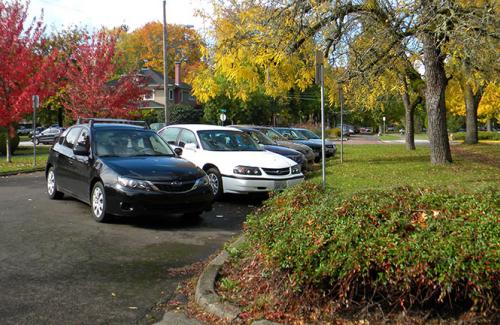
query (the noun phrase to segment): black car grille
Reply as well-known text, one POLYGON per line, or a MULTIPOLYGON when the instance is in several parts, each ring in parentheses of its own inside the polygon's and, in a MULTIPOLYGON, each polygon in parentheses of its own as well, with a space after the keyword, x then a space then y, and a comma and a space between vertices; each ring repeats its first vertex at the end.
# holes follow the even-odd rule
POLYGON ((269 175, 277 176, 288 175, 290 172, 290 168, 273 169, 271 168, 262 168, 265 173, 269 175))
POLYGON ((179 181, 161 182, 157 182, 153 184, 161 191, 168 192, 184 192, 188 191, 192 189, 195 183, 194 179, 193 181, 179 181))

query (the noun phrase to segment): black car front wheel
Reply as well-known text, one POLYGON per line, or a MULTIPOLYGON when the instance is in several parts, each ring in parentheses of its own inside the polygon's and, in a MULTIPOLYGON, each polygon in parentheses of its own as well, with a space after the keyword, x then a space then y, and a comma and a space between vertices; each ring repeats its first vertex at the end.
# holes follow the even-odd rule
POLYGON ((97 182, 94 186, 91 193, 91 211, 92 215, 97 222, 105 222, 109 220, 109 216, 106 213, 106 199, 104 187, 101 182, 97 182))
POLYGON ((57 184, 54 169, 55 168, 51 167, 50 168, 47 174, 47 192, 50 199, 58 199, 62 198, 64 194, 61 192, 57 190, 57 184))

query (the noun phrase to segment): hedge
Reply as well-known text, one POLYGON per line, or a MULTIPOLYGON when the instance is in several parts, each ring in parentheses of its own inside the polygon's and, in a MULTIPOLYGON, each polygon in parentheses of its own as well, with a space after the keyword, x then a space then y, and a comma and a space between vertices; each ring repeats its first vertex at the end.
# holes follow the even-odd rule
POLYGON ((348 199, 339 198, 335 193, 322 191, 318 185, 307 182, 271 198, 264 206, 247 220, 247 234, 251 247, 264 257, 272 267, 277 267, 287 274, 294 290, 313 286, 334 296, 347 306, 353 300, 378 299, 392 306, 450 305, 469 306, 486 309, 498 304, 500 283, 500 263, 499 252, 500 242, 499 193, 495 188, 476 194, 456 194, 427 189, 400 188, 392 192, 380 191, 361 192, 348 199))
MULTIPOLYGON (((500 132, 495 132, 479 131, 478 134, 478 140, 500 140, 500 132)), ((456 132, 458 133, 453 133, 453 140, 465 140, 466 133, 462 132, 456 132)))

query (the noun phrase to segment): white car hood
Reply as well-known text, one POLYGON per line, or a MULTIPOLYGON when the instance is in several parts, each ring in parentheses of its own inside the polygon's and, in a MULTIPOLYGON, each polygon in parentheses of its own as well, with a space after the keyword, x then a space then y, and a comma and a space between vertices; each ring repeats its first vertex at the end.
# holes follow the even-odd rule
POLYGON ((211 157, 215 165, 219 166, 220 170, 222 174, 232 174, 235 166, 244 166, 264 168, 270 168, 277 169, 290 167, 296 165, 295 162, 283 156, 267 151, 233 151, 229 152, 210 152, 212 153, 211 157))

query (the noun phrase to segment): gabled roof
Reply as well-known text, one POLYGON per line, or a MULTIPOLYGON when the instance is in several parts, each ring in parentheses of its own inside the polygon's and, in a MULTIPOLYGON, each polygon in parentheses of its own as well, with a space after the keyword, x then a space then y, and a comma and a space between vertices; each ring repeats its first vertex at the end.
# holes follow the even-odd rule
MULTIPOLYGON (((155 70, 148 68, 142 68, 139 73, 139 74, 144 76, 148 85, 148 86, 157 87, 161 89, 163 89, 163 80, 164 82, 163 74, 155 70)), ((175 80, 170 78, 168 80, 168 86, 173 85, 180 88, 186 89, 190 89, 193 88, 189 84, 182 82, 178 85, 175 85, 175 80)))

